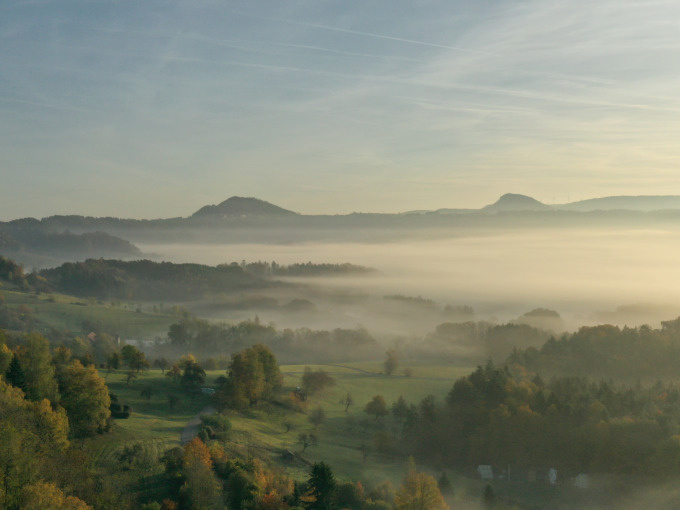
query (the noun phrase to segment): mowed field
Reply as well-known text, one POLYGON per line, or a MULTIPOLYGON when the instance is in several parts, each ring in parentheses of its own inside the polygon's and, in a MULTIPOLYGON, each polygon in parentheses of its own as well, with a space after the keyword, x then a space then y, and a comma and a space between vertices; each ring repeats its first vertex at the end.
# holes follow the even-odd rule
POLYGON ((27 306, 40 328, 54 327, 58 329, 77 332, 81 331, 83 320, 99 325, 103 330, 115 332, 123 338, 150 338, 166 335, 170 325, 178 320, 178 316, 160 312, 154 313, 151 305, 113 301, 102 301, 59 294, 37 294, 1 289, 6 305, 12 308, 27 306))
MULTIPOLYGON (((379 363, 349 363, 340 365, 281 365, 284 378, 283 401, 299 385, 306 366, 314 370, 325 370, 336 380, 334 385, 308 398, 304 410, 296 410, 282 405, 266 404, 241 412, 226 412, 233 426, 228 446, 241 453, 263 457, 285 470, 296 479, 307 479, 310 463, 324 461, 331 465, 339 480, 361 480, 372 484, 387 480, 397 484, 404 474, 404 460, 376 453, 373 436, 384 430, 399 438, 400 425, 391 415, 378 419, 364 412, 365 405, 376 395, 383 395, 389 408, 401 395, 410 403, 417 404, 430 393, 439 401, 445 398, 455 379, 470 372, 471 368, 417 363, 411 364, 403 363, 394 376, 385 376, 379 363), (298 438, 301 433, 316 434, 319 443, 304 449, 298 438), (309 421, 310 414, 320 407, 324 410, 325 420, 316 427, 309 421), (282 453, 287 450, 297 454, 294 461, 284 460, 282 453), (350 393, 353 403, 347 411, 341 401, 350 393), (402 368, 411 368, 412 376, 403 375, 402 368), (368 454, 365 460, 361 445, 366 444, 368 454)), ((110 462, 125 446, 140 442, 159 453, 169 448, 180 445, 180 434, 188 422, 210 403, 209 396, 185 392, 181 386, 157 370, 142 372, 128 384, 125 372, 100 373, 106 380, 111 392, 119 397, 119 403, 132 406, 133 412, 129 419, 116 419, 113 431, 88 441, 88 447, 98 463, 110 462), (179 402, 171 410, 168 399, 171 394, 180 398, 179 402), (151 389, 150 399, 141 395, 142 389, 151 389)), ((215 380, 226 371, 208 371, 206 386, 215 387, 215 380)))

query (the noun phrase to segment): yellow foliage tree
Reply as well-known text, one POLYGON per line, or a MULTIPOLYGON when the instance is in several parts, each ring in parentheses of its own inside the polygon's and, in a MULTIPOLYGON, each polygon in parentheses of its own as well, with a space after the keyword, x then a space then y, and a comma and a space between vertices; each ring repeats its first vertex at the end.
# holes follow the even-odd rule
POLYGON ((66 496, 54 483, 40 481, 27 486, 22 490, 21 507, 24 510, 92 510, 92 508, 79 498, 71 496, 66 496))
POLYGON ((449 508, 442 496, 435 478, 425 473, 418 473, 415 468, 415 464, 412 458, 409 461, 409 469, 408 473, 399 487, 395 496, 395 508, 398 510, 448 510, 449 508))
POLYGON ((52 410, 48 401, 32 402, 25 400, 23 391, 0 381, 0 508, 13 507, 18 506, 22 489, 45 475, 55 463, 59 454, 65 451, 68 446, 68 422, 63 410, 56 412, 52 410))
POLYGON ((85 436, 93 434, 105 426, 110 414, 110 399, 107 386, 95 367, 91 365, 84 367, 79 360, 75 360, 59 374, 59 381, 62 395, 61 404, 66 410, 73 433, 77 436, 85 436))
POLYGON ((184 446, 183 465, 182 474, 184 475, 185 483, 182 490, 188 497, 191 502, 191 508, 195 510, 210 510, 214 508, 218 508, 220 503, 220 485, 212 470, 213 463, 211 458, 210 451, 204 443, 197 437, 184 446))

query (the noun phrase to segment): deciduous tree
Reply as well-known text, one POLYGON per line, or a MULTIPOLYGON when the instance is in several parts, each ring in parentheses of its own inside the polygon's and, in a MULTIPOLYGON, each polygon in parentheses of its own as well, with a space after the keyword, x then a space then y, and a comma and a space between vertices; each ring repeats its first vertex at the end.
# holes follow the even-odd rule
POLYGON ((50 482, 39 481, 25 487, 22 491, 21 498, 21 510, 92 510, 92 507, 77 497, 71 496, 66 496, 55 484, 50 482))
POLYGON ((132 345, 125 345, 121 350, 121 356, 130 369, 135 370, 137 373, 141 370, 149 368, 150 364, 146 358, 145 354, 136 347, 132 345))
POLYGON ((412 457, 409 462, 409 467, 408 472, 402 483, 398 489, 395 498, 395 508, 398 510, 448 510, 448 506, 445 502, 442 496, 435 478, 427 474, 417 472, 412 457))
POLYGON ((366 404, 364 411, 368 414, 374 415, 376 420, 388 414, 388 409, 384 397, 380 395, 375 395, 371 401, 366 404))
POLYGON ((301 386, 306 396, 307 395, 312 395, 335 384, 335 380, 327 372, 323 370, 312 371, 310 367, 306 367, 301 381, 301 386))
POLYGON ((88 436, 104 428, 110 415, 110 399, 108 389, 104 381, 100 376, 96 368, 92 365, 84 367, 79 360, 75 360, 60 374, 59 385, 61 396, 61 404, 65 409, 68 415, 72 431, 75 436, 88 436))
POLYGON ((187 388, 192 389, 200 388, 204 384, 206 375, 205 371, 201 366, 193 355, 189 354, 190 355, 184 356, 180 359, 179 366, 182 369, 181 384, 187 388))
POLYGON ((255 404, 260 400, 269 398, 282 385, 282 376, 275 357, 268 348, 262 345, 256 345, 250 348, 232 355, 227 377, 220 388, 216 393, 215 400, 220 406, 237 408, 255 404))
POLYGON ((210 510, 218 508, 220 495, 220 485, 212 470, 212 462, 208 448, 199 438, 195 438, 184 447, 182 473, 185 479, 185 484, 182 488, 183 495, 190 503, 190 508, 198 510, 210 510))
POLYGON ((389 376, 393 374, 396 370, 398 366, 399 362, 397 352, 394 350, 390 350, 386 352, 386 358, 383 364, 385 374, 389 376))

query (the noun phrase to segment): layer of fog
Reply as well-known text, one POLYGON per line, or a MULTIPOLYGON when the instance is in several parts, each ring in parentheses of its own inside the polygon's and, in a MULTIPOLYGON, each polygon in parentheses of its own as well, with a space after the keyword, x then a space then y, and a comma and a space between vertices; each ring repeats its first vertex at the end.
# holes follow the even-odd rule
MULTIPOLYGON (((420 324, 418 316, 402 317, 391 325, 376 323, 367 302, 377 303, 384 295, 397 294, 432 299, 439 305, 472 305, 479 320, 509 321, 534 308, 541 307, 559 311, 568 330, 584 325, 604 323, 633 326, 645 324, 658 328, 660 321, 680 316, 680 286, 674 285, 680 278, 680 265, 676 257, 680 250, 680 234, 663 230, 598 230, 575 232, 535 230, 486 236, 366 244, 342 243, 190 245, 182 244, 139 245, 145 253, 155 253, 160 260, 203 263, 212 265, 237 261, 275 261, 280 264, 303 262, 349 262, 376 268, 378 272, 370 276, 297 279, 310 287, 305 292, 316 305, 322 301, 322 296, 347 296, 346 300, 336 299, 333 306, 321 308, 330 314, 323 319, 271 312, 271 320, 284 327, 323 325, 327 327, 382 327, 395 332, 410 321, 415 325, 404 333, 414 333, 428 324, 420 324)), ((253 314, 243 311, 224 315, 228 320, 253 314)))

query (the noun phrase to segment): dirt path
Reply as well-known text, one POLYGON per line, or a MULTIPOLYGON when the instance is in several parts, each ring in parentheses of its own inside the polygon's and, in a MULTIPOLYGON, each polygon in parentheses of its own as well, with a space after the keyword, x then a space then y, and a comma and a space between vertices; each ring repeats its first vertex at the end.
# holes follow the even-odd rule
POLYGON ((200 417, 202 415, 208 414, 212 414, 216 412, 216 410, 213 406, 209 405, 204 408, 188 422, 182 431, 180 437, 181 444, 185 444, 190 441, 198 434, 201 422, 200 417))
POLYGON ((355 367, 347 366, 348 365, 335 364, 331 364, 327 363, 325 364, 321 364, 321 365, 344 368, 351 371, 355 371, 369 375, 378 376, 383 374, 379 372, 375 372, 369 371, 355 367))

